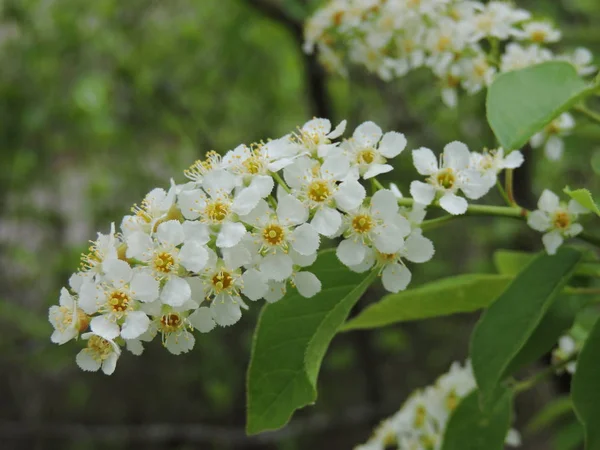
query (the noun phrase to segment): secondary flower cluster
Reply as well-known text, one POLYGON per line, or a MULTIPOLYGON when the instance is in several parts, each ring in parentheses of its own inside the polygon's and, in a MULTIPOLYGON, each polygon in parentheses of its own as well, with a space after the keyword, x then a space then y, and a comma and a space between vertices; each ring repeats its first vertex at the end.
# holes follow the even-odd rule
MULTIPOLYGON (((449 418, 462 399, 472 391, 476 386, 470 363, 468 360, 464 367, 457 362, 453 363, 448 373, 441 376, 433 385, 413 393, 397 413, 382 422, 368 442, 355 448, 355 450, 384 450, 388 449, 437 450, 442 447, 444 432, 449 418)), ((512 428, 507 435, 506 444, 513 446, 520 446, 520 434, 512 428)))
MULTIPOLYGON (((553 59, 570 61, 581 75, 588 75, 597 70, 592 65, 592 55, 586 48, 578 48, 571 54, 554 54, 548 46, 559 41, 562 35, 548 20, 532 20, 531 13, 502 1, 483 2, 460 0, 331 0, 308 20, 305 29, 305 51, 312 53, 317 46, 321 61, 331 71, 346 75, 345 60, 365 67, 386 81, 406 75, 410 71, 426 66, 438 78, 443 101, 453 108, 457 103, 459 88, 472 95, 487 87, 498 73, 510 71, 553 59)), ((534 147, 544 146, 549 159, 558 159, 562 153, 563 145, 562 138, 574 125, 573 117, 565 113, 530 141, 534 147)))

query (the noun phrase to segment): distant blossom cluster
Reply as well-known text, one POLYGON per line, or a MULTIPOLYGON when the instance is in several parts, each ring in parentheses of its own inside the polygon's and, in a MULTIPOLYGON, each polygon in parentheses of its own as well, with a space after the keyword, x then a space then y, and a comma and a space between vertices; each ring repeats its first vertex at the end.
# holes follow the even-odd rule
MULTIPOLYGON (((305 51, 310 53, 318 48, 320 60, 328 70, 343 75, 347 73, 345 60, 360 65, 387 81, 405 76, 409 72, 424 67, 432 71, 439 81, 442 99, 447 106, 456 107, 459 90, 474 94, 489 86, 498 73, 507 72, 550 60, 564 60, 572 63, 581 75, 589 75, 595 72, 590 51, 581 47, 568 54, 556 54, 548 47, 560 41, 562 33, 546 20, 534 20, 530 12, 503 1, 482 2, 461 0, 331 0, 308 20, 305 27, 305 51)), ((566 112, 530 140, 533 147, 545 147, 545 154, 551 159, 560 159, 564 146, 562 139, 574 126, 573 117, 566 112)))
MULTIPOLYGON (((355 272, 377 269, 385 289, 393 293, 406 289, 412 277, 408 264, 428 262, 434 255, 434 244, 422 234, 427 205, 433 204, 453 215, 465 214, 469 200, 480 198, 496 185, 499 172, 521 166, 524 157, 518 150, 507 154, 501 149, 471 152, 463 142, 449 142, 438 157, 428 148, 412 150, 413 164, 423 179, 410 183, 411 199, 405 199, 394 183, 387 190, 374 177, 394 170, 388 161, 405 151, 407 143, 404 135, 395 131, 384 133, 373 121, 358 125, 350 138, 340 139, 346 128, 345 120, 333 129, 328 119, 314 119, 281 138, 237 147, 222 156, 212 151, 184 172, 188 182, 154 189, 122 220, 118 233, 114 224, 108 234, 99 234, 82 260, 81 268, 61 291, 59 305, 51 306, 48 317, 55 330, 51 338, 58 345, 80 337, 88 344, 75 358, 82 370, 112 373, 123 348, 139 356, 145 343, 159 335, 164 346, 174 355, 190 351, 195 343, 194 330, 204 334, 219 326, 230 326, 239 321, 248 301, 278 302, 291 287, 304 297, 312 297, 322 289, 320 279, 308 269, 316 259, 324 237, 338 240, 336 255, 341 262, 355 272)), ((545 193, 539 210, 530 215, 530 226, 547 233, 543 238, 549 252, 562 243, 562 237, 574 236, 582 228, 573 223, 581 209, 563 205, 545 193)))
MULTIPOLYGON (((451 415, 462 399, 475 389, 476 385, 470 363, 468 360, 464 366, 457 362, 453 363, 449 371, 440 377, 433 385, 414 392, 402 406, 399 411, 380 424, 369 441, 362 445, 357 446, 354 450, 389 450, 393 449, 404 450, 438 450, 442 448, 444 431, 451 415)), ((507 435, 505 443, 511 446, 519 446, 521 441, 519 433, 512 428, 507 435)))

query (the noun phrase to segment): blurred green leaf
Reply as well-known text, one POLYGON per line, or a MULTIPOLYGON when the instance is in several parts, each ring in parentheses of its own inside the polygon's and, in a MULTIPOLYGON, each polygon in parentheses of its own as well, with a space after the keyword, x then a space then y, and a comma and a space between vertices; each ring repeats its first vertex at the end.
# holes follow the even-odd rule
POLYGON ((587 91, 587 83, 579 77, 574 66, 567 62, 553 61, 498 75, 488 89, 486 106, 488 121, 501 146, 508 150, 518 149, 524 146, 530 138, 563 112, 567 110, 577 102, 587 91))
POLYGON ((461 401, 449 419, 443 438, 442 450, 504 450, 504 443, 511 423, 512 409, 512 392, 505 389, 494 408, 488 411, 481 411, 478 399, 480 394, 475 390, 461 401))
POLYGON ((553 399, 547 404, 530 420, 525 429, 527 433, 536 433, 549 426, 566 415, 573 414, 573 407, 571 399, 569 396, 565 396, 553 399))
POLYGON ((600 377, 600 320, 597 320, 595 325, 587 339, 579 356, 577 362, 577 369, 573 377, 571 394, 575 411, 579 421, 583 424, 585 436, 586 450, 600 450, 600 429, 599 425, 600 411, 600 391, 599 387, 600 377))
POLYGON ((496 269, 500 274, 514 276, 518 274, 537 254, 527 252, 507 250, 497 250, 494 254, 493 259, 496 269))
POLYGON ((334 251, 329 250, 321 253, 311 270, 317 274, 323 283, 321 292, 309 299, 304 298, 294 291, 290 291, 285 297, 276 303, 264 306, 255 331, 247 379, 247 433, 254 434, 282 427, 288 422, 295 410, 314 402, 317 397, 316 385, 319 369, 327 347, 352 308, 376 277, 376 271, 360 274, 353 273, 339 262, 334 251))
POLYGON ((503 275, 485 274, 467 274, 438 280, 413 289, 394 294, 386 295, 378 302, 368 307, 360 314, 346 323, 343 327, 344 331, 350 330, 376 328, 396 323, 474 311, 489 306, 507 286, 512 278, 503 275))
POLYGON ((584 434, 583 429, 580 423, 575 420, 564 426, 557 431, 554 437, 552 449, 556 450, 578 450, 584 442, 584 434))
POLYGON ((565 187, 564 192, 570 197, 575 200, 580 204, 591 211, 600 216, 600 210, 597 204, 594 200, 589 190, 583 188, 575 190, 570 190, 569 187, 565 187))
POLYGON ((553 256, 545 254, 537 256, 514 280, 502 294, 481 317, 472 334, 470 352, 475 378, 481 392, 482 405, 486 408, 490 408, 494 401, 500 381, 507 375, 506 371, 533 334, 552 304, 555 297, 566 283, 581 257, 581 253, 573 248, 563 247, 553 256))

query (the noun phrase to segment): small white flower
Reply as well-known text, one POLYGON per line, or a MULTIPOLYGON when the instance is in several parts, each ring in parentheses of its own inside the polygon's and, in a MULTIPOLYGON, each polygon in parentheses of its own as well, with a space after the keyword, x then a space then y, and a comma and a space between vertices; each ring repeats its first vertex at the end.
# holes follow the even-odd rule
POLYGON ((553 59, 553 55, 551 51, 536 44, 534 44, 524 47, 517 43, 512 42, 508 44, 501 58, 500 69, 501 72, 507 72, 520 69, 553 59))
POLYGON ((85 330, 89 324, 89 317, 77 305, 76 297, 71 295, 66 288, 62 288, 59 300, 59 305, 54 305, 49 308, 49 320, 55 330, 51 336, 51 342, 61 345, 77 337, 81 331, 85 330))
POLYGON ((572 54, 562 55, 559 56, 558 59, 567 61, 574 65, 579 75, 583 76, 587 76, 592 74, 597 71, 597 67, 593 65, 593 54, 589 49, 581 47, 577 47, 572 54))
POLYGON ((79 352, 76 357, 76 363, 83 371, 97 371, 102 368, 103 373, 110 376, 115 370, 117 361, 121 353, 119 346, 113 340, 104 338, 93 333, 84 333, 81 337, 87 341, 87 347, 79 352))
POLYGON ((134 205, 132 209, 133 214, 124 217, 120 227, 126 239, 131 233, 138 232, 150 233, 155 229, 157 222, 166 219, 169 214, 177 214, 174 208, 177 187, 171 179, 171 186, 168 192, 160 188, 155 188, 146 195, 142 201, 140 206, 134 205))
MULTIPOLYGON (((569 335, 559 337, 558 346, 552 353, 552 359, 553 365, 567 360, 581 350, 582 342, 578 342, 573 336, 569 335)), ((573 361, 567 364, 566 369, 570 374, 574 374, 576 370, 577 361, 573 361)))
POLYGON ((549 124, 541 131, 537 133, 530 139, 530 143, 533 148, 540 148, 543 144, 546 157, 551 160, 555 161, 561 158, 564 151, 564 142, 562 138, 570 132, 575 127, 575 121, 572 115, 568 113, 563 113, 549 124))
POLYGON ((305 153, 322 158, 326 156, 329 151, 337 146, 337 144, 330 141, 339 137, 344 133, 346 125, 346 120, 342 121, 332 132, 331 127, 331 123, 328 119, 318 118, 314 118, 303 125, 293 137, 298 147, 298 153, 305 153))
POLYGON ((589 211, 572 198, 568 204, 560 202, 559 197, 549 190, 544 190, 538 202, 538 210, 532 211, 528 216, 528 225, 533 229, 544 233, 542 240, 549 255, 555 254, 557 250, 566 238, 574 237, 583 231, 583 227, 578 223, 576 223, 579 215, 589 212, 589 211))
POLYGON ((439 202, 441 207, 448 212, 455 215, 465 213, 468 205, 466 200, 456 194, 461 190, 469 199, 478 199, 488 192, 489 188, 482 177, 476 170, 469 168, 470 160, 470 152, 465 144, 456 141, 446 145, 439 166, 434 154, 430 149, 422 148, 413 151, 413 161, 418 173, 428 176, 426 183, 418 181, 412 181, 410 188, 411 195, 416 202, 426 205, 432 204, 437 195, 441 195, 439 202))
POLYGON ((505 169, 514 169, 519 167, 523 164, 524 160, 523 154, 517 150, 511 152, 506 156, 504 156, 504 149, 501 147, 495 150, 486 150, 482 153, 471 152, 470 167, 476 170, 482 175, 485 182, 490 188, 496 183, 498 174, 505 169))
POLYGON ((533 22, 529 22, 523 25, 523 30, 514 33, 517 38, 530 41, 537 44, 551 43, 558 42, 561 37, 561 32, 553 27, 549 22, 534 21, 533 22))
POLYGON ((111 225, 110 233, 105 235, 101 233, 97 233, 97 240, 92 242, 87 253, 82 255, 81 268, 84 273, 88 273, 94 276, 102 275, 103 271, 103 262, 118 258, 118 248, 121 244, 121 241, 115 232, 115 226, 113 222, 111 225))

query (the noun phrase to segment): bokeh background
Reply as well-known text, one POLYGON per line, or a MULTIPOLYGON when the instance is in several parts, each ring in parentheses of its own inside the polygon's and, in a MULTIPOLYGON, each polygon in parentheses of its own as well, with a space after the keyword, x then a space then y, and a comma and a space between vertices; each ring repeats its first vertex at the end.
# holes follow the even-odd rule
MULTIPOLYGON (((457 111, 443 107, 431 76, 424 71, 388 84, 355 68, 346 80, 325 75, 314 58, 301 53, 303 20, 320 2, 296 0, 0 0, 0 449, 312 449, 347 449, 367 439, 374 424, 397 409, 410 391, 434 381, 455 359, 465 359, 474 314, 392 327, 376 332, 354 332, 337 336, 325 360, 319 383, 320 392, 317 404, 298 413, 286 429, 252 438, 244 436, 245 373, 258 307, 254 307, 236 326, 200 336, 192 352, 175 358, 155 341, 140 358, 126 353, 113 376, 80 372, 73 359, 80 346, 73 341, 61 347, 50 344, 47 311, 97 231, 108 232, 111 221, 117 221, 154 186, 166 187, 170 178, 183 182, 182 170, 209 150, 226 151, 240 144, 285 134, 314 116, 348 120, 350 130, 365 120, 374 120, 385 129, 405 132, 411 149, 424 145, 439 151, 446 142, 460 138, 474 150, 495 145, 484 118, 484 95, 463 98, 457 111)), ((539 236, 510 221, 467 218, 430 233, 438 249, 434 261, 415 268, 415 284, 458 273, 493 271, 491 256, 495 248, 540 249, 539 236)), ((560 163, 549 163, 540 152, 528 151, 528 164, 517 172, 517 198, 524 206, 533 206, 543 187, 586 186, 598 193, 600 166, 600 131, 582 120, 567 142, 568 152, 560 163)), ((585 45, 600 55, 600 4, 595 0, 519 1, 519 5, 555 19, 564 31, 563 46, 585 45)), ((550 433, 525 434, 524 449, 577 448, 577 429, 568 417, 550 433)), ((518 402, 517 425, 524 425, 539 406, 566 391, 568 379, 553 379, 518 402)), ((414 173, 408 152, 397 158, 394 179, 406 194, 414 173)), ((357 310, 378 298, 383 292, 374 287, 359 304, 357 310)))

